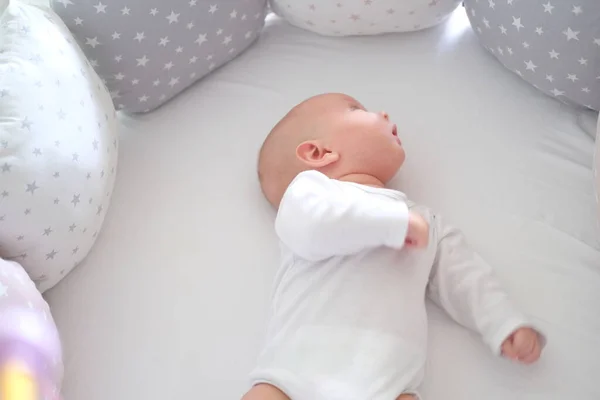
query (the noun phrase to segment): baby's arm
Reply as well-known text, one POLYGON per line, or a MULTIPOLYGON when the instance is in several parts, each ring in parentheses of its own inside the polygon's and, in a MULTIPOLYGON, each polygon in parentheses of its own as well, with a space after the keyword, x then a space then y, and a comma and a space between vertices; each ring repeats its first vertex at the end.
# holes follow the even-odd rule
POLYGON ((455 228, 443 226, 439 217, 435 216, 433 221, 439 234, 437 252, 428 287, 428 296, 441 307, 458 323, 476 332, 480 333, 484 341, 494 353, 527 363, 536 361, 544 344, 544 338, 532 328, 525 316, 515 308, 493 273, 492 269, 482 258, 469 247, 463 234, 455 228))
POLYGON ((408 235, 410 245, 420 246, 427 245, 428 225, 421 217, 410 213, 405 202, 382 202, 348 196, 337 184, 321 173, 314 171, 309 171, 301 174, 293 181, 282 199, 275 224, 276 231, 281 241, 299 256, 309 260, 319 260, 338 255, 349 255, 368 248, 383 246, 402 248, 407 240, 408 235))

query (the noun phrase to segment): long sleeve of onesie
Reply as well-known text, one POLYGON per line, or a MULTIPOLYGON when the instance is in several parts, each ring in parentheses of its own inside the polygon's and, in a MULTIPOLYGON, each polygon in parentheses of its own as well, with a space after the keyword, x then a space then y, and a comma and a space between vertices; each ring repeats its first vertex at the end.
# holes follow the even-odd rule
POLYGON ((405 201, 373 202, 368 194, 361 195, 344 189, 348 186, 332 179, 317 171, 307 171, 298 175, 288 188, 282 199, 275 224, 276 231, 281 241, 298 256, 310 261, 322 260, 330 257, 354 254, 366 249, 382 246, 397 248, 403 247, 408 229, 408 208, 405 201))
POLYGON ((494 275, 490 266, 477 254, 469 247, 463 234, 455 228, 443 226, 437 215, 433 220, 439 233, 439 241, 436 255, 428 287, 428 294, 431 299, 442 308, 458 323, 476 332, 480 333, 484 341, 496 355, 500 355, 502 344, 507 337, 518 328, 525 326, 530 326, 524 316, 516 310, 494 275))

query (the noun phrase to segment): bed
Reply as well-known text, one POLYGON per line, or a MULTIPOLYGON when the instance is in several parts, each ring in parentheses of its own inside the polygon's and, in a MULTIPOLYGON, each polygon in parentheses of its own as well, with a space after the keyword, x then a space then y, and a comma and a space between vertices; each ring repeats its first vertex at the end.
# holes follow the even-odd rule
POLYGON ((273 230, 274 212, 261 197, 256 175, 256 154, 269 129, 293 105, 311 95, 331 91, 350 93, 371 109, 385 109, 397 124, 407 152, 407 162, 391 186, 405 191, 411 199, 428 205, 464 230, 472 245, 490 262, 514 299, 545 332, 549 340, 541 361, 528 368, 494 357, 474 335, 452 322, 441 310, 428 303, 430 325, 429 356, 422 392, 425 400, 504 399, 600 399, 596 376, 600 368, 600 251, 593 180, 593 139, 578 126, 579 111, 545 96, 502 67, 478 43, 462 8, 444 24, 421 32, 370 37, 330 38, 303 31, 272 16, 255 46, 157 111, 143 116, 121 116, 120 169, 105 225, 89 257, 46 295, 63 338, 65 371, 64 393, 65 399, 236 399, 248 389, 248 378, 265 332, 272 281, 278 265, 278 246, 273 230))

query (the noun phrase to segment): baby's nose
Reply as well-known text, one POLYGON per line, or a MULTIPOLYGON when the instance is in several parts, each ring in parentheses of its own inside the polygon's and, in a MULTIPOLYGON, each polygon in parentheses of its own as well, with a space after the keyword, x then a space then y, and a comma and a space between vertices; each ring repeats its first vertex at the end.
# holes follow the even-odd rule
POLYGON ((381 110, 380 115, 387 120, 389 120, 389 116, 387 112, 383 111, 382 112, 381 110))

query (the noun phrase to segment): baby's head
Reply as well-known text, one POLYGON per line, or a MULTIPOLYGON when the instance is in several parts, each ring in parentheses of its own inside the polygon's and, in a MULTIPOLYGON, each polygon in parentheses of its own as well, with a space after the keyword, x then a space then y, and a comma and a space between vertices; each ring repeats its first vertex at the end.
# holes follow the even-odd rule
POLYGON ((308 170, 317 170, 331 178, 383 187, 392 178, 404 162, 405 154, 397 134, 396 125, 390 122, 387 112, 369 112, 356 100, 348 95, 333 93, 315 96, 306 100, 293 108, 272 130, 262 146, 259 157, 258 170, 262 191, 273 206, 278 207, 284 192, 298 173, 308 170))

